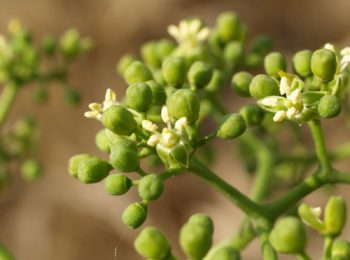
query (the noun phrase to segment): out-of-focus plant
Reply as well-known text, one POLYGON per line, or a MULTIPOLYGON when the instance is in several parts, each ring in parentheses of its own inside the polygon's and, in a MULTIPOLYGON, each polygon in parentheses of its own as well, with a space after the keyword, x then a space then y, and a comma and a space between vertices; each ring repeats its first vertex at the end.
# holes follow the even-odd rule
MULTIPOLYGON (((141 60, 131 55, 124 55, 116 68, 128 85, 124 98, 118 96, 109 88, 102 103, 90 103, 86 117, 99 120, 104 128, 96 134, 96 146, 108 155, 106 160, 91 154, 79 154, 72 157, 69 163, 69 174, 85 183, 95 183, 104 180, 107 193, 121 196, 133 187, 137 187, 141 200, 130 204, 122 213, 122 221, 131 228, 135 229, 141 226, 147 218, 148 204, 162 196, 165 182, 178 175, 193 174, 205 181, 243 211, 246 215, 238 231, 213 247, 214 224, 206 214, 195 214, 181 227, 179 242, 188 259, 240 259, 240 252, 255 238, 260 239, 262 258, 268 260, 278 258, 278 253, 294 254, 300 259, 310 259, 306 249, 307 239, 303 222, 319 232, 325 239, 323 259, 349 259, 349 242, 337 239, 345 225, 346 217, 346 205, 343 198, 334 196, 329 199, 322 220, 320 208, 313 208, 305 204, 298 205, 307 195, 328 184, 350 183, 350 173, 338 171, 333 166, 333 161, 350 157, 350 144, 345 144, 334 150, 327 149, 320 122, 338 116, 347 97, 349 77, 350 48, 337 51, 331 43, 316 51, 304 50, 296 53, 292 58, 293 69, 288 71, 286 56, 278 52, 268 53, 271 44, 267 37, 257 37, 247 49, 247 29, 235 13, 227 12, 220 15, 214 28, 210 29, 199 19, 193 18, 181 21, 178 26, 171 25, 168 30, 177 43, 166 40, 151 41, 141 47, 141 60), (199 153, 215 138, 227 140, 236 139, 243 164, 254 177, 251 195, 245 195, 210 169, 199 153), (229 112, 217 95, 229 81, 234 93, 256 103, 242 106, 236 113, 229 112), (145 171, 141 160, 150 157, 159 159, 163 170, 145 171), (316 149, 311 149, 305 145, 300 129, 302 125, 309 126, 316 149), (237 72, 238 70, 255 68, 262 64, 266 73, 254 76, 247 71, 237 72), (218 124, 211 132, 205 129, 206 118, 212 118, 218 124), (265 202, 272 190, 280 190, 284 193, 273 201, 265 202), (286 134, 292 142, 286 144, 286 134)), ((154 227, 146 227, 135 240, 136 251, 146 259, 175 259, 169 242, 161 231, 154 227)))

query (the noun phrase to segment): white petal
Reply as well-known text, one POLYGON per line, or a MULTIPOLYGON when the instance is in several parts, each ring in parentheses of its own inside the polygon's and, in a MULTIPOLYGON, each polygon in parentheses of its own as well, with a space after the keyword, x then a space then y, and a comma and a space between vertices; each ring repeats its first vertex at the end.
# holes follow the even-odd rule
POLYGON ((296 108, 294 107, 290 107, 292 108, 289 108, 286 114, 289 119, 291 119, 297 112, 296 108))
POLYGON ((170 120, 168 110, 166 106, 163 106, 161 112, 161 117, 164 123, 166 123, 170 122, 170 120))
POLYGON ((91 109, 89 110, 96 111, 100 111, 101 113, 102 109, 102 105, 98 103, 91 103, 87 106, 91 109))
POLYGON ((343 48, 340 53, 342 56, 350 55, 350 47, 345 47, 347 48, 343 48))
POLYGON ((322 211, 320 207, 314 207, 316 208, 312 208, 312 212, 314 216, 318 218, 319 217, 320 217, 322 211))
POLYGON ((179 119, 175 122, 175 129, 180 130, 180 131, 187 126, 187 118, 185 117, 183 117, 179 119))
POLYGON ((289 91, 290 90, 289 81, 287 77, 282 77, 280 81, 280 94, 283 95, 287 94, 289 91))
POLYGON ((148 140, 147 143, 147 145, 154 147, 155 146, 159 143, 160 139, 160 137, 157 133, 157 135, 151 135, 148 140))
POLYGON ((274 123, 275 122, 279 122, 283 121, 286 117, 286 112, 284 111, 280 111, 276 112, 273 118, 274 123))
POLYGON ((92 118, 97 119, 99 114, 101 114, 97 111, 88 111, 84 113, 84 116, 87 118, 92 118))
POLYGON ((210 33, 210 29, 208 28, 203 28, 197 35, 197 40, 199 41, 203 41, 207 39, 210 33))
POLYGON ((143 120, 142 123, 142 127, 146 130, 150 132, 153 132, 157 130, 158 128, 158 126, 150 121, 148 120, 143 120))
POLYGON ((293 104, 296 104, 301 102, 301 90, 299 89, 295 89, 288 97, 289 100, 292 101, 293 104))
POLYGON ((116 101, 116 95, 114 91, 109 88, 106 90, 105 99, 105 101, 116 101))
POLYGON ((175 25, 171 25, 169 26, 168 27, 168 33, 173 37, 176 39, 178 38, 179 34, 178 26, 177 28, 175 25))
POLYGON ((259 101, 260 104, 264 106, 270 107, 274 107, 277 106, 278 102, 278 98, 277 97, 269 96, 271 97, 266 97, 260 100, 259 101))
POLYGON ((331 43, 326 43, 324 46, 324 48, 332 51, 335 52, 335 48, 334 45, 330 44, 331 43))

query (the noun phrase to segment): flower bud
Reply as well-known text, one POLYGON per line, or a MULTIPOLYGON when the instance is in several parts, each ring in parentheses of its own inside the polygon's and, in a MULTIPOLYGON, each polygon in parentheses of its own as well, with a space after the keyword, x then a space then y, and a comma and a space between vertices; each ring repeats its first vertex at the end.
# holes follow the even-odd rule
POLYGON ((136 57, 131 54, 127 54, 123 56, 119 59, 119 60, 116 67, 116 71, 117 71, 119 75, 124 76, 125 70, 126 72, 127 67, 135 61, 137 60, 136 57))
POLYGON ((275 225, 272 231, 271 231, 269 239, 271 244, 275 250, 281 253, 294 254, 303 253, 305 250, 307 237, 306 239, 306 232, 302 223, 298 218, 294 217, 284 217, 279 220, 275 225))
POLYGON ((125 70, 124 74, 123 75, 125 80, 129 85, 149 81, 147 80, 152 80, 152 74, 150 70, 148 69, 146 65, 139 61, 133 61, 125 70))
POLYGON ((179 89, 170 96, 167 101, 167 105, 168 111, 170 116, 176 119, 179 119, 185 116, 188 122, 188 123, 192 123, 196 121, 197 120, 199 116, 200 102, 198 97, 195 92, 192 91, 188 89, 179 89))
POLYGON ((131 204, 124 210, 124 211, 122 215, 122 222, 130 228, 135 229, 142 225, 145 221, 147 217, 147 204, 146 204, 142 202, 135 202, 131 204))
POLYGON ((209 92, 216 92, 220 90, 225 84, 225 78, 223 74, 224 73, 219 70, 214 70, 210 82, 206 85, 205 89, 209 92))
POLYGON ((35 160, 33 159, 28 159, 24 161, 21 166, 21 174, 24 179, 28 181, 34 181, 36 180, 41 176, 42 172, 40 164, 35 160))
POLYGON ((346 222, 346 220, 347 210, 345 201, 342 197, 336 196, 332 196, 328 201, 325 209, 324 218, 325 229, 324 233, 325 235, 329 235, 335 237, 339 235, 342 231, 346 222))
POLYGON ((265 35, 258 35, 258 36, 254 38, 252 43, 251 50, 254 54, 255 53, 263 55, 269 52, 269 51, 272 47, 272 43, 271 38, 265 35))
POLYGON ((152 91, 148 84, 144 83, 137 83, 128 87, 126 91, 126 100, 129 107, 141 112, 144 112, 148 110, 152 103, 153 96, 152 91))
POLYGON ((50 56, 54 54, 56 50, 57 44, 57 42, 55 38, 50 36, 46 36, 42 41, 42 43, 41 45, 43 50, 46 54, 50 56))
POLYGON ((158 56, 157 49, 157 44, 155 41, 151 41, 142 45, 141 50, 141 55, 143 60, 147 66, 154 67, 158 67, 161 65, 161 61, 158 56))
POLYGON ((34 135, 36 128, 36 124, 35 120, 31 117, 27 117, 22 119, 21 119, 16 122, 14 128, 13 132, 16 137, 25 138, 30 138, 34 135))
POLYGON ((345 240, 336 240, 333 244, 332 248, 331 257, 332 260, 345 260, 350 259, 350 242, 345 240))
POLYGON ((213 226, 212 220, 207 216, 203 214, 197 214, 193 216, 194 218, 191 217, 189 221, 183 225, 180 231, 180 235, 179 239, 180 241, 180 245, 182 249, 185 253, 188 258, 193 259, 202 259, 206 255, 210 248, 212 244, 213 226))
POLYGON ((248 68, 255 69, 259 67, 263 62, 263 55, 262 55, 258 53, 249 53, 249 54, 245 56, 244 63, 244 65, 248 68))
POLYGON ((164 105, 166 101, 166 93, 164 87, 155 81, 148 81, 147 83, 150 88, 151 89, 153 98, 152 99, 152 104, 155 105, 164 105))
POLYGON ((70 87, 66 86, 63 93, 64 101, 69 105, 74 106, 80 103, 81 99, 80 94, 74 89, 70 87))
POLYGON ((272 78, 266 75, 260 74, 253 78, 249 86, 249 92, 252 97, 258 100, 267 96, 279 95, 279 87, 276 81, 272 78))
POLYGON ((293 57, 292 61, 293 63, 293 68, 296 73, 300 76, 305 78, 311 75, 311 63, 312 51, 308 50, 304 50, 297 52, 293 57))
POLYGON ((78 166, 78 174, 77 176, 79 180, 85 183, 95 183, 100 181, 106 177, 108 176, 110 169, 111 169, 109 164, 98 157, 96 156, 88 156, 80 159, 80 162, 78 166))
POLYGON ((279 52, 272 52, 265 56, 264 63, 264 68, 267 74, 273 77, 279 77, 279 71, 286 71, 287 67, 286 60, 283 54, 279 52))
POLYGON ((186 79, 187 67, 185 59, 180 57, 170 57, 166 59, 165 59, 162 65, 162 71, 164 79, 169 86, 179 87, 184 83, 186 79))
POLYGON ((117 105, 113 105, 110 107, 103 113, 102 120, 103 125, 110 130, 119 135, 129 135, 135 131, 137 124, 132 114, 125 108, 121 106, 117 105))
POLYGON ((209 257, 208 256, 208 260, 240 260, 240 255, 238 251, 234 248, 230 246, 224 246, 220 248, 214 253, 214 254, 209 257))
POLYGON ((331 81, 334 77, 337 67, 337 59, 335 54, 333 51, 326 49, 319 49, 312 54, 311 61, 311 69, 314 75, 318 78, 323 82, 325 83, 331 81))
POLYGON ((185 145, 183 143, 179 143, 170 149, 169 155, 170 159, 174 162, 173 165, 177 165, 177 166, 173 168, 178 168, 178 166, 188 168, 190 159, 190 148, 189 148, 185 145))
POLYGON ((158 175, 154 174, 148 174, 150 175, 143 176, 140 180, 138 188, 139 195, 140 195, 142 199, 147 200, 155 200, 159 198, 163 192, 164 188, 164 184, 163 181, 158 175))
POLYGON ((110 174, 105 180, 105 189, 109 194, 114 195, 120 195, 124 194, 130 189, 132 185, 132 181, 128 178, 125 176, 121 174, 110 174))
POLYGON ((157 49, 158 56, 160 59, 162 61, 172 53, 176 46, 173 42, 167 39, 162 39, 157 42, 157 49))
POLYGON ((109 140, 105 132, 105 129, 102 129, 96 134, 95 139, 95 143, 98 148, 103 152, 108 153, 110 152, 110 147, 109 140))
POLYGON ((69 160, 68 167, 68 171, 71 176, 77 178, 78 176, 78 168, 81 161, 85 159, 93 156, 89 154, 79 154, 72 156, 69 160))
POLYGON ((337 116, 340 114, 342 107, 342 106, 341 102, 337 96, 329 95, 324 95, 320 100, 317 107, 319 115, 324 118, 332 118, 337 116))
POLYGON ((262 109, 259 106, 255 105, 245 105, 240 109, 240 113, 242 116, 245 122, 248 127, 257 126, 261 124, 264 117, 264 113, 262 109))
POLYGON ((33 100, 38 104, 45 104, 47 101, 49 97, 47 89, 42 85, 38 85, 35 90, 33 94, 33 100))
POLYGON ((233 41, 233 42, 228 43, 225 47, 223 56, 226 64, 227 65, 231 68, 232 68, 241 62, 244 56, 244 52, 243 45, 241 42, 237 41, 233 41))
POLYGON ((243 71, 235 74, 232 78, 231 82, 231 86, 234 92, 240 96, 247 97, 251 96, 250 95, 249 90, 249 86, 253 78, 253 77, 250 73, 243 71))
POLYGON ((193 63, 188 72, 188 79, 191 85, 196 87, 197 88, 203 88, 209 83, 213 73, 213 71, 212 67, 208 64, 204 62, 200 61, 197 61, 193 63))
POLYGON ((223 117, 220 125, 217 131, 217 135, 219 138, 226 139, 232 139, 237 137, 244 133, 246 129, 246 124, 243 118, 240 114, 229 114, 223 117))
POLYGON ((134 246, 137 252, 142 256, 148 259, 165 259, 170 253, 170 245, 167 239, 157 228, 153 227, 147 227, 141 231, 141 232, 137 237, 134 242, 134 246))
POLYGON ((60 48, 63 54, 68 58, 72 58, 78 55, 80 50, 80 39, 79 32, 75 29, 73 28, 68 30, 61 36, 60 41, 60 48))
POLYGON ((119 140, 111 146, 111 152, 109 158, 109 160, 112 166, 122 172, 126 173, 136 171, 139 166, 139 160, 137 152, 137 148, 135 144, 131 141, 126 139, 122 139, 120 140, 119 140))
POLYGON ((235 39, 239 36, 240 26, 240 22, 239 18, 236 13, 232 12, 225 12, 221 14, 220 14, 217 19, 217 26, 220 38, 222 42, 226 43, 235 39))

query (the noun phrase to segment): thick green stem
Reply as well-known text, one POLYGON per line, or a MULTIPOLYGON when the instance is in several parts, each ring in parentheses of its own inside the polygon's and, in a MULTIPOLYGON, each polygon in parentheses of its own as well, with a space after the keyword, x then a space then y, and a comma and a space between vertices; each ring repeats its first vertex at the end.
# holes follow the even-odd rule
POLYGON ((320 164, 322 171, 319 173, 323 173, 328 171, 332 169, 331 162, 330 162, 325 143, 322 130, 321 125, 319 120, 313 120, 309 122, 309 126, 311 131, 315 146, 316 154, 320 164))
POLYGON ((269 232, 268 234, 267 232, 260 235, 260 244, 264 260, 278 260, 278 257, 276 252, 273 248, 269 241, 269 232))
POLYGON ((212 186, 225 196, 230 200, 246 214, 251 217, 267 217, 267 216, 263 208, 258 204, 254 202, 242 193, 222 179, 213 172, 205 165, 198 160, 194 158, 192 158, 189 169, 195 174, 206 181, 212 186))
POLYGON ((16 96, 18 88, 15 84, 9 84, 5 85, 2 91, 0 98, 0 127, 2 126, 6 119, 11 109, 11 108, 16 96))
POLYGON ((334 240, 332 237, 328 236, 326 236, 324 242, 324 243, 323 260, 327 260, 331 259, 331 252, 334 240))

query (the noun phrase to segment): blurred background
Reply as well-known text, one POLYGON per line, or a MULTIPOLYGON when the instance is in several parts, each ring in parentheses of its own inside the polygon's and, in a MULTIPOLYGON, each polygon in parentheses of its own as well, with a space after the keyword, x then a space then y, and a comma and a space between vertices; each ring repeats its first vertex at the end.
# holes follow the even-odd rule
MULTIPOLYGON (((38 39, 47 34, 58 35, 69 27, 77 27, 84 36, 92 36, 96 45, 93 51, 75 64, 70 81, 82 95, 82 105, 73 109, 63 106, 59 90, 51 88, 51 98, 48 104, 42 107, 33 104, 29 96, 32 89, 28 88, 20 94, 9 122, 16 119, 16 115, 31 113, 38 115, 40 130, 39 159, 44 163, 45 175, 38 182, 30 184, 19 181, 0 201, 0 240, 21 260, 85 260, 116 259, 139 259, 131 244, 138 231, 128 230, 121 222, 120 217, 123 210, 129 203, 138 200, 138 195, 133 191, 120 198, 107 195, 102 184, 85 185, 70 177, 65 168, 70 155, 83 152, 98 153, 94 145, 94 136, 100 125, 95 121, 86 119, 82 116, 89 102, 102 100, 106 88, 111 88, 121 95, 127 86, 115 72, 115 65, 120 56, 128 52, 137 54, 141 43, 153 39, 168 37, 166 29, 169 24, 177 24, 180 19, 195 15, 202 17, 211 26, 221 11, 235 10, 249 27, 251 35, 265 33, 271 36, 275 44, 273 49, 283 51, 293 51, 306 48, 314 49, 329 41, 343 45, 350 44, 350 0, 283 0, 98 0, 30 0, 0 0, 0 33, 5 33, 8 21, 12 18, 17 18, 34 33, 34 38, 38 39)), ((195 176, 183 175, 167 183, 165 193, 161 199, 150 205, 149 216, 146 224, 158 226, 173 242, 174 251, 178 251, 177 239, 179 228, 192 213, 203 212, 209 214, 215 222, 215 240, 219 240, 229 235, 239 224, 243 214, 195 176)), ((248 192, 252 180, 244 172, 238 160, 232 142, 215 142, 218 154, 213 168, 223 177, 244 192, 248 192)), ((335 123, 326 130, 333 132, 327 136, 330 147, 350 137, 349 133, 338 127, 335 123)), ((254 242, 243 253, 243 259, 260 259, 258 242, 254 242)), ((319 192, 307 199, 312 203, 323 203, 327 198, 324 193, 319 192)), ((310 247, 317 253, 323 241, 315 239, 310 247)), ((350 239, 350 226, 344 231, 343 238, 350 239)), ((346 187, 341 187, 336 193, 346 193, 346 187)), ((339 166, 349 169, 349 164, 345 163, 339 166)), ((238 105, 231 104, 233 109, 238 105)))

